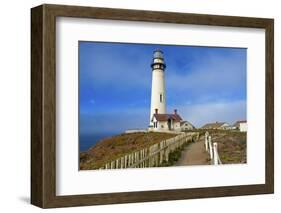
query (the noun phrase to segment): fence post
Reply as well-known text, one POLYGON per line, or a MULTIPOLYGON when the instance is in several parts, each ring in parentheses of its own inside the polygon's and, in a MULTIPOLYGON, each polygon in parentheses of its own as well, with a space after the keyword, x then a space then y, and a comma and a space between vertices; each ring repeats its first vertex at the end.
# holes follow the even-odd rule
POLYGON ((213 151, 211 139, 211 136, 207 137, 209 138, 208 142, 209 144, 209 148, 210 158, 212 161, 213 157, 213 151))
POLYGON ((159 153, 159 164, 161 165, 163 161, 163 149, 162 151, 163 147, 163 141, 161 141, 160 144, 160 149, 161 151, 159 153))
POLYGON ((110 165, 110 169, 114 169, 114 161, 112 161, 110 165))
POLYGON ((137 152, 134 152, 134 160, 135 168, 137 168, 137 164, 136 166, 137 160, 137 152))
POLYGON ((213 143, 213 147, 214 159, 214 165, 218 165, 219 164, 218 159, 218 158, 217 143, 213 143))
POLYGON ((169 160, 169 146, 168 146, 165 151, 165 159, 167 163, 169 160))
POLYGON ((123 163, 124 161, 122 156, 120 159, 120 168, 123 169, 123 163))
POLYGON ((138 150, 136 153, 137 158, 136 156, 137 162, 137 163, 136 167, 139 168, 139 159, 140 155, 139 157, 140 153, 138 150))
POLYGON ((143 169, 145 166, 145 164, 143 160, 145 159, 145 151, 146 150, 142 149, 142 165, 143 169))
MULTIPOLYGON (((140 161, 142 161, 143 157, 143 150, 140 150, 140 161)), ((142 169, 143 165, 143 162, 141 162, 140 166, 142 169)))
POLYGON ((128 167, 132 166, 131 165, 131 154, 129 154, 128 157, 128 167))
POLYGON ((105 169, 110 169, 109 164, 107 162, 105 165, 105 169))
POLYGON ((119 159, 116 159, 115 168, 118 169, 119 167, 119 159))
POLYGON ((124 158, 124 168, 127 168, 127 155, 125 155, 124 158))
MULTIPOLYGON (((146 147, 145 149, 145 157, 146 159, 148 155, 148 151, 146 147)), ((145 167, 147 167, 147 158, 144 163, 145 167)))
POLYGON ((205 134, 205 148, 207 152, 208 150, 208 138, 209 134, 207 131, 205 134))

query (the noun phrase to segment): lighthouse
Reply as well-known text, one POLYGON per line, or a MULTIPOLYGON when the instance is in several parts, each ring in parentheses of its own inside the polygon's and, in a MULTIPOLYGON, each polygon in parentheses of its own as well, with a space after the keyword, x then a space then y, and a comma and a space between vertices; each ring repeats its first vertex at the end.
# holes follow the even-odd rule
POLYGON ((163 53, 161 50, 157 50, 153 52, 153 57, 151 65, 152 71, 152 78, 151 95, 151 99, 150 118, 149 127, 153 127, 153 123, 152 119, 154 114, 157 113, 162 114, 166 114, 166 98, 165 77, 165 71, 166 65, 164 60, 163 53))

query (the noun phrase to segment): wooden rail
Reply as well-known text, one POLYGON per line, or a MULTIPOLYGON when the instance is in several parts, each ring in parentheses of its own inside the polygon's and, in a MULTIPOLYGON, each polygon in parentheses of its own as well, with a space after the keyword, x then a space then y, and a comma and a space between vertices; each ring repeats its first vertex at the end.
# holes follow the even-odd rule
POLYGON ((99 169, 110 169, 137 168, 156 167, 161 165, 165 161, 169 161, 169 154, 177 149, 181 147, 185 144, 193 140, 197 140, 199 137, 199 133, 195 133, 191 132, 192 133, 184 133, 177 135, 177 136, 160 142, 143 149, 127 154, 112 161, 107 163, 99 169))

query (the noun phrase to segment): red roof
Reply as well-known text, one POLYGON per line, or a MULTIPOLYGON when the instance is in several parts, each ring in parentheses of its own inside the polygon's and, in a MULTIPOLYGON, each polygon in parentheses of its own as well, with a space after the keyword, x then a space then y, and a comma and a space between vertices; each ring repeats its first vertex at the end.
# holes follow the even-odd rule
POLYGON ((155 117, 157 121, 168 121, 169 119, 179 122, 183 119, 179 116, 181 115, 175 114, 154 114, 154 118, 155 117))

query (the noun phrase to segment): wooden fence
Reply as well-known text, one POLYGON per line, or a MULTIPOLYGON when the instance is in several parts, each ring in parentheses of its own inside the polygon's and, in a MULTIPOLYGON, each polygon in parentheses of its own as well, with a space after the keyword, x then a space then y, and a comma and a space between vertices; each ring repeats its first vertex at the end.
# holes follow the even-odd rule
POLYGON ((184 133, 177 135, 177 136, 160 142, 143 149, 125 155, 117 159, 107 163, 99 169, 114 169, 133 168, 137 168, 156 167, 160 165, 165 161, 169 161, 169 154, 177 149, 181 147, 185 144, 193 140, 198 140, 199 136, 199 133, 190 132, 188 133, 184 133))

